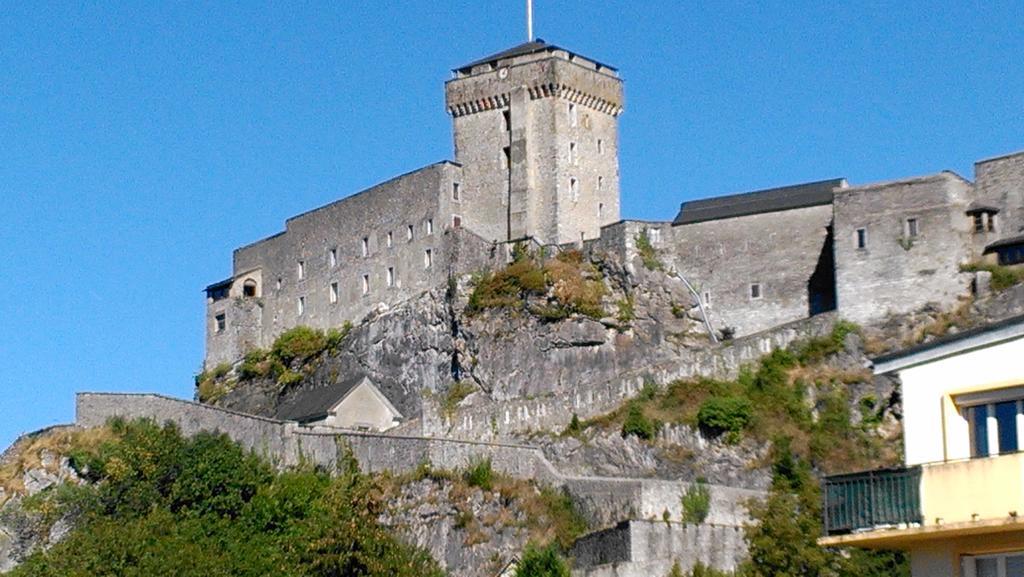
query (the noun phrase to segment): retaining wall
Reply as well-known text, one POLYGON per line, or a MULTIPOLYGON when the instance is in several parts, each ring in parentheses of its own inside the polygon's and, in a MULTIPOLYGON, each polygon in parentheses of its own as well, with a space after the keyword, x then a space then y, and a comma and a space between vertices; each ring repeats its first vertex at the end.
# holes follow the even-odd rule
MULTIPOLYGON (((507 475, 565 489, 588 518, 598 526, 608 526, 625 519, 661 519, 666 510, 672 519, 681 519, 681 497, 691 484, 683 482, 646 479, 565 476, 557 471, 538 448, 528 446, 421 437, 381 435, 302 426, 153 394, 78 393, 76 405, 76 424, 85 427, 101 426, 112 418, 149 418, 159 423, 174 422, 186 437, 202 431, 220 432, 281 468, 306 462, 329 469, 336 468, 340 452, 348 446, 365 472, 410 472, 425 462, 442 469, 462 469, 474 461, 489 458, 495 470, 507 475)), ((748 519, 745 504, 749 499, 763 497, 761 492, 711 485, 711 510, 706 522, 739 527, 748 519)))

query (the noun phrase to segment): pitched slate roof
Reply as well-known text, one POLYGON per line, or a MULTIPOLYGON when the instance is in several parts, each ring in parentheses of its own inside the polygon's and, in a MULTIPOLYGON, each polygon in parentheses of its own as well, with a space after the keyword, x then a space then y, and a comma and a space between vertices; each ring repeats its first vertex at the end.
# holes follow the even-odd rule
POLYGON ((1024 244, 1024 235, 1017 236, 1001 239, 990 244, 984 249, 984 253, 987 254, 999 248, 1024 244))
POLYGON ((833 200, 833 191, 842 186, 845 180, 840 178, 719 197, 685 202, 681 204, 680 210, 672 225, 679 225, 800 208, 831 204, 833 200))
MULTIPOLYGON (((493 63, 510 58, 543 52, 564 51, 574 55, 583 56, 555 45, 546 43, 544 40, 538 38, 534 41, 527 42, 497 53, 491 55, 454 69, 458 73, 470 73, 473 67, 488 63, 493 63)), ((614 67, 598 62, 602 68, 606 68, 613 71, 618 71, 614 67)))
POLYGON ((286 400, 278 407, 276 417, 281 420, 296 421, 301 423, 320 420, 326 417, 331 409, 353 389, 359 385, 366 377, 362 375, 355 375, 341 381, 303 391, 286 400))

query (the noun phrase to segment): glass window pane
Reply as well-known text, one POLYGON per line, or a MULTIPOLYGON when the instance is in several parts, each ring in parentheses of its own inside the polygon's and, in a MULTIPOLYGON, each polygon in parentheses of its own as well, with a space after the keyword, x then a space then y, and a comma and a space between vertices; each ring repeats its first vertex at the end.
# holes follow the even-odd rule
POLYGON ((972 457, 983 457, 989 455, 988 445, 987 406, 981 405, 968 408, 968 417, 971 429, 972 453, 972 457))
POLYGON ((984 558, 980 559, 976 559, 976 577, 999 577, 998 572, 998 559, 994 558, 984 558))
POLYGON ((1024 555, 1006 556, 1006 577, 1024 577, 1024 555))
POLYGON ((1017 404, 1015 400, 997 403, 995 406, 995 417, 997 422, 998 430, 999 447, 1000 453, 1009 453, 1018 451, 1018 441, 1016 427, 1017 404))

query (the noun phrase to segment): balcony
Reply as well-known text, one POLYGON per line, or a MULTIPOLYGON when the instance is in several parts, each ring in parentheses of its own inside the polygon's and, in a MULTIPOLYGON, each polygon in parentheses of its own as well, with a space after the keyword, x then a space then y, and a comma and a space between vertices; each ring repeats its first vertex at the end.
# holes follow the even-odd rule
POLYGON ((884 527, 921 523, 922 517, 920 488, 922 472, 921 467, 890 469, 826 477, 824 481, 824 516, 825 534, 831 536, 884 527))
POLYGON ((1024 453, 1018 453, 826 477, 823 486, 825 536, 818 542, 824 545, 856 544, 861 546, 882 547, 903 546, 916 541, 954 536, 986 535, 1024 531, 1024 453))

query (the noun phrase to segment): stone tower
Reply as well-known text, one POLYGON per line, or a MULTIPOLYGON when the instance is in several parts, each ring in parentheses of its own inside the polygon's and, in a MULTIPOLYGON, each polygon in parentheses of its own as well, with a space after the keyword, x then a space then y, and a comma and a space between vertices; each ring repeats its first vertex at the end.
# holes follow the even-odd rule
POLYGON ((561 244, 599 237, 600 227, 620 220, 617 119, 623 109, 623 84, 615 69, 537 39, 454 70, 454 78, 446 83, 446 103, 453 122, 456 161, 463 166, 461 203, 464 225, 490 239, 501 241, 532 237, 544 244, 561 244))

